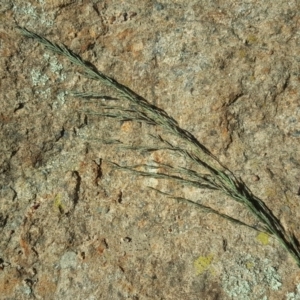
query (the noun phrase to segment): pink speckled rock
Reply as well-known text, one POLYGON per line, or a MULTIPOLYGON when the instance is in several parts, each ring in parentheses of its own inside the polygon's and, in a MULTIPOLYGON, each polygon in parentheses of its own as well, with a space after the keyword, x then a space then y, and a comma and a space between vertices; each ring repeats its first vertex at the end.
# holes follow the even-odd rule
POLYGON ((128 164, 148 163, 152 161, 174 163, 189 167, 189 162, 163 152, 140 154, 103 141, 117 141, 138 146, 150 143, 148 134, 154 129, 138 123, 117 121, 87 114, 83 110, 99 110, 99 101, 86 102, 70 96, 67 91, 96 91, 108 96, 115 96, 112 91, 85 77, 63 58, 46 51, 34 41, 22 37, 15 29, 16 25, 25 27, 54 41, 63 43, 104 72, 166 111, 195 136, 238 176, 242 177, 254 193, 264 201, 287 228, 293 230, 298 238, 300 212, 298 191, 300 183, 300 116, 299 93, 300 63, 299 6, 297 1, 171 1, 20 1, 3 0, 0 9, 0 62, 1 74, 0 141, 0 294, 3 299, 243 299, 285 299, 288 292, 297 297, 297 286, 300 282, 298 267, 276 240, 256 236, 257 232, 233 225, 215 215, 205 214, 194 207, 175 201, 146 188, 151 186, 169 193, 199 201, 253 225, 256 221, 247 210, 220 193, 181 186, 174 182, 139 177, 114 170, 107 161, 128 164))

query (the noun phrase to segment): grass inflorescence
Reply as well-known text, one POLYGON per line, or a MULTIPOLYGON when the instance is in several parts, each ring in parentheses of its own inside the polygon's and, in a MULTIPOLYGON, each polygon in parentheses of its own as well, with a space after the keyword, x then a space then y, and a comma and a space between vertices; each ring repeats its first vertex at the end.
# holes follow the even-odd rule
MULTIPOLYGON (((111 163, 113 167, 142 176, 172 180, 187 185, 203 189, 218 190, 229 196, 234 200, 245 206, 256 218, 260 222, 260 227, 252 226, 209 207, 185 198, 173 196, 162 191, 156 191, 174 199, 188 203, 196 206, 207 212, 213 213, 232 222, 263 232, 275 237, 292 256, 300 268, 300 248, 299 243, 295 236, 290 232, 285 230, 279 220, 266 205, 263 201, 254 195, 242 180, 234 175, 230 170, 220 163, 218 159, 187 130, 181 128, 177 122, 163 110, 151 104, 145 99, 130 89, 104 74, 89 62, 85 61, 78 55, 73 52, 63 45, 58 45, 39 35, 24 28, 18 27, 23 36, 33 39, 42 44, 48 49, 55 53, 65 56, 70 61, 83 69, 85 75, 91 79, 99 81, 109 87, 113 88, 118 95, 118 99, 130 102, 129 108, 124 108, 120 105, 112 104, 107 100, 103 105, 104 110, 101 112, 92 112, 92 113, 112 118, 123 121, 139 121, 151 125, 158 126, 169 135, 172 135, 181 141, 180 146, 175 145, 166 138, 161 135, 151 136, 161 145, 156 147, 150 146, 126 147, 132 150, 143 152, 151 152, 160 150, 171 151, 192 162, 192 164, 199 167, 203 171, 199 172, 188 168, 176 167, 166 164, 156 162, 154 166, 144 165, 122 166, 116 163, 111 163), (149 168, 155 169, 155 172, 150 172, 149 168)), ((116 98, 105 96, 95 93, 74 92, 73 95, 77 97, 88 98, 104 98, 108 100, 117 100, 116 98)))

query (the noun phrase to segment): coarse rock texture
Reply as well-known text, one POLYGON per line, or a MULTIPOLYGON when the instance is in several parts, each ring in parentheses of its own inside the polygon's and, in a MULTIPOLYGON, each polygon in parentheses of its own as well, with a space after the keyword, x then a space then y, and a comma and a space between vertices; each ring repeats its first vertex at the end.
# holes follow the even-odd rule
POLYGON ((64 44, 103 71, 176 118, 181 127, 189 131, 238 176, 242 177, 252 191, 268 205, 286 228, 293 231, 299 240, 300 197, 298 193, 300 182, 300 6, 299 1, 221 0, 217 1, 197 0, 82 1, 66 0, 14 1, 2 0, 0 6, 0 64, 1 72, 0 141, 0 298, 8 300, 23 299, 257 299, 299 299, 300 271, 295 262, 277 241, 245 227, 235 225, 215 215, 204 213, 196 207, 176 201, 146 187, 150 186, 165 192, 199 201, 251 224, 257 222, 248 211, 221 193, 187 187, 172 181, 144 178, 112 168, 108 161, 129 165, 157 161, 189 167, 191 163, 163 151, 143 154, 119 147, 118 141, 126 145, 140 146, 151 142, 148 133, 154 130, 147 125, 130 121, 124 122, 89 114, 87 110, 98 112, 100 100, 87 102, 71 96, 68 91, 93 91, 108 96, 115 96, 111 90, 85 77, 63 57, 53 54, 31 39, 23 37, 16 29, 17 25, 27 28, 55 42, 64 44))

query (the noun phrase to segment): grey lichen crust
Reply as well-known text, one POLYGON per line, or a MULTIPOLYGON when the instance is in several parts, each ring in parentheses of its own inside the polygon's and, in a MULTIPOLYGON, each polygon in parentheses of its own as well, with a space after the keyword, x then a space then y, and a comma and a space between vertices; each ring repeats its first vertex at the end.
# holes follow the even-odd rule
POLYGON ((222 285, 225 292, 233 299, 239 299, 252 300, 251 295, 254 293, 263 299, 267 300, 268 299, 266 295, 268 289, 275 291, 279 290, 282 285, 282 280, 276 269, 270 265, 270 261, 267 259, 261 259, 257 257, 254 257, 246 253, 241 253, 236 259, 234 264, 228 264, 225 269, 222 275, 222 285))

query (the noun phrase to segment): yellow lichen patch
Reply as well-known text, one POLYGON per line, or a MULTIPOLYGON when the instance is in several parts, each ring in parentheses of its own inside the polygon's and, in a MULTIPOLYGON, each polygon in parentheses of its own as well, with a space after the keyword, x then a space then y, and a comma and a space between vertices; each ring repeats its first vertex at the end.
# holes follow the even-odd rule
POLYGON ((63 205, 61 199, 61 194, 57 194, 54 199, 54 201, 53 205, 55 209, 59 209, 60 212, 63 211, 63 205))
POLYGON ((252 34, 251 33, 248 37, 247 35, 247 39, 246 39, 249 44, 253 44, 258 42, 258 39, 256 35, 252 34))
POLYGON ((254 263, 250 261, 246 262, 246 267, 249 271, 250 270, 254 268, 254 263))
POLYGON ((201 256, 197 258, 194 262, 194 266, 196 271, 196 274, 199 275, 208 270, 211 264, 213 259, 213 255, 211 254, 207 255, 209 256, 201 256))
POLYGON ((237 54, 239 58, 245 58, 247 55, 247 51, 245 49, 242 49, 238 50, 237 54))
POLYGON ((256 238, 257 240, 264 245, 270 244, 269 243, 269 235, 263 232, 262 232, 260 233, 256 236, 256 238))

